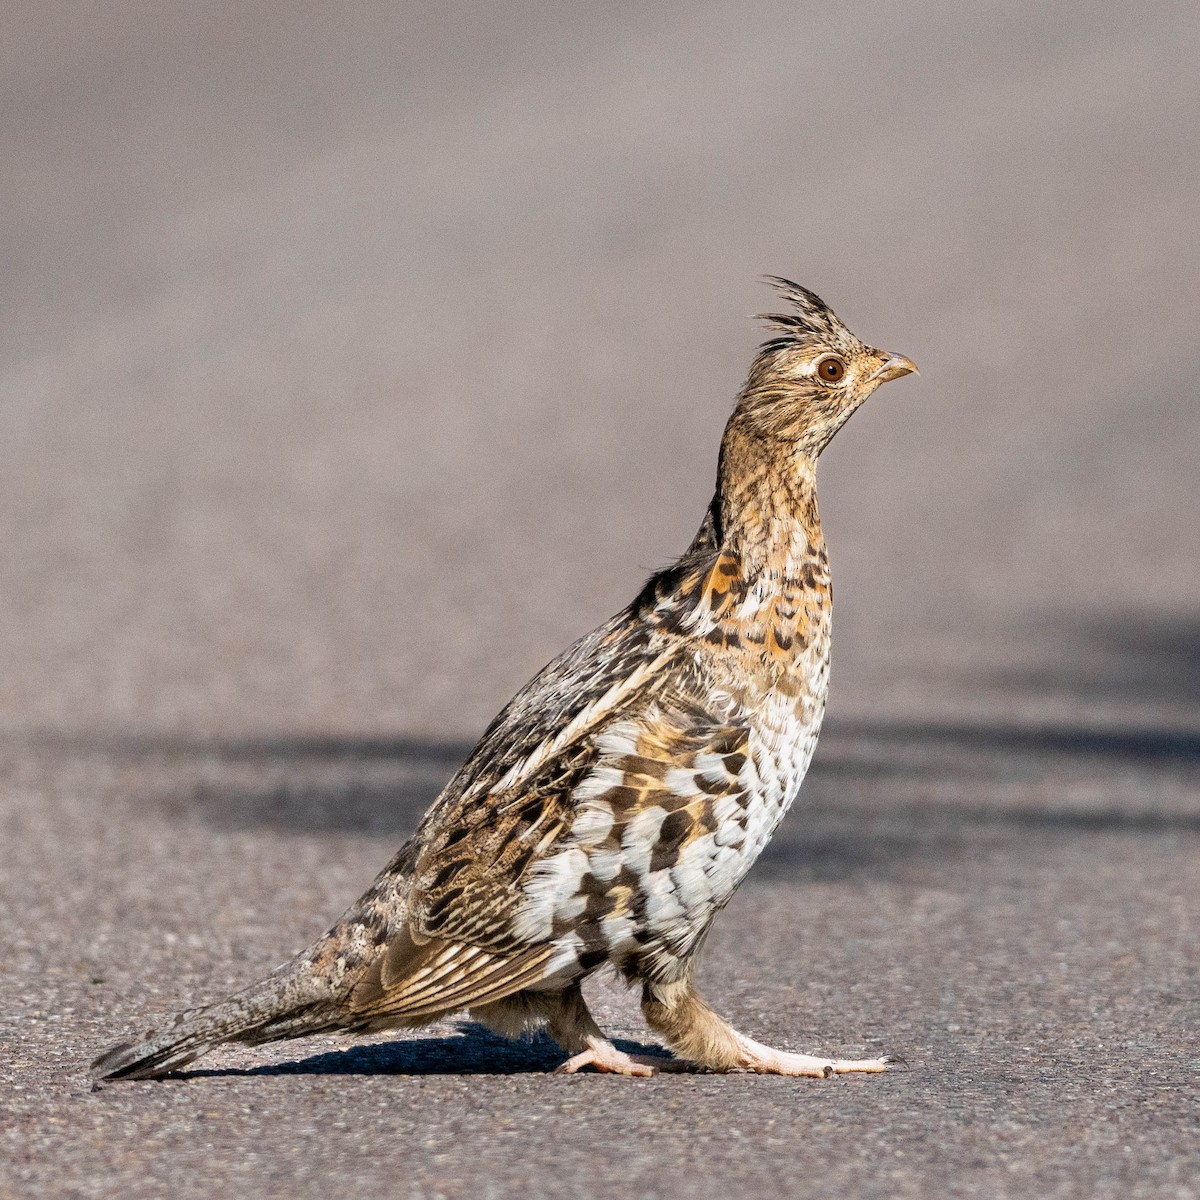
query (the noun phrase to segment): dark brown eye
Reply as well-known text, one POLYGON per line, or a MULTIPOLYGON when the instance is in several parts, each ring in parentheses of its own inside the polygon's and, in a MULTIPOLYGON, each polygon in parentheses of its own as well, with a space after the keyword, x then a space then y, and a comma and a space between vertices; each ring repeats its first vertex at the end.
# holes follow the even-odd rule
POLYGON ((845 374, 846 368, 845 364, 841 359, 834 356, 827 356, 819 361, 816 368, 816 374, 822 380, 829 383, 836 383, 841 381, 845 374))

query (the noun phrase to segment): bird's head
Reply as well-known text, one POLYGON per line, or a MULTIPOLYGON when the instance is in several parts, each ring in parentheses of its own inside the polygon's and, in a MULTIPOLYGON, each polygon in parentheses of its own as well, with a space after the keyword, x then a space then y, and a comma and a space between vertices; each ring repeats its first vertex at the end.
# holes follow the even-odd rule
POLYGON ((815 293, 783 278, 768 275, 767 279, 790 305, 791 312, 759 314, 777 334, 760 347, 734 414, 753 436, 780 443, 815 459, 845 421, 882 383, 917 371, 916 365, 907 357, 873 348, 857 338, 815 293))

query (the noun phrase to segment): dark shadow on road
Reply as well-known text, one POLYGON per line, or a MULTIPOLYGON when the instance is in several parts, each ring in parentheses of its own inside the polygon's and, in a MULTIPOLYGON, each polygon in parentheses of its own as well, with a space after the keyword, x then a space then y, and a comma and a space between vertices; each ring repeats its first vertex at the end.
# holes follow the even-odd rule
MULTIPOLYGON (((1121 770, 1176 774, 1200 787, 1200 733, 1171 730, 1102 730, 1067 727, 990 726, 944 722, 842 722, 831 720, 804 787, 808 820, 837 817, 863 829, 885 817, 887 825, 920 828, 1006 825, 1051 830, 1145 832, 1200 829, 1200 813, 1155 812, 1138 806, 1135 793, 1127 806, 1096 808, 1067 807, 1023 800, 1015 791, 1051 786, 1058 772, 1083 762, 1094 776, 1121 770), (961 786, 964 800, 921 803, 910 798, 913 791, 961 786)), ((402 738, 278 738, 225 741, 124 735, 39 738, 40 745, 62 755, 97 754, 136 765, 153 763, 156 779, 165 771, 178 781, 157 803, 168 815, 231 829, 267 827, 285 831, 408 835, 471 747, 466 742, 402 738)))
POLYGON ((952 861, 983 858, 999 852, 1016 855, 1088 835, 1131 836, 1200 836, 1200 805, 1192 812, 1128 810, 1113 806, 1083 809, 961 802, 849 804, 836 802, 836 788, 828 801, 823 794, 784 821, 754 869, 753 879, 791 881, 799 877, 835 882, 863 874, 878 879, 905 866, 919 864, 933 871, 952 861))
MULTIPOLYGON (((291 1062, 250 1068, 206 1069, 178 1072, 173 1076, 180 1079, 312 1075, 506 1075, 553 1072, 568 1056, 543 1032, 515 1042, 492 1033, 482 1026, 468 1022, 458 1034, 444 1037, 418 1036, 365 1044, 348 1049, 321 1053, 291 1062)), ((623 1051, 670 1059, 670 1054, 659 1046, 615 1039, 615 1044, 623 1051)))
MULTIPOLYGON (((898 721, 882 724, 860 721, 839 721, 835 718, 830 720, 828 732, 837 738, 911 749, 920 748, 933 752, 940 750, 978 750, 1022 757, 1087 757, 1102 761, 1151 767, 1160 764, 1200 764, 1200 730, 1109 729, 1048 725, 1024 727, 1006 724, 987 726, 967 723, 898 721)), ((872 764, 844 762, 841 767, 864 771, 872 764)), ((887 770, 886 763, 873 764, 877 772, 887 770)))

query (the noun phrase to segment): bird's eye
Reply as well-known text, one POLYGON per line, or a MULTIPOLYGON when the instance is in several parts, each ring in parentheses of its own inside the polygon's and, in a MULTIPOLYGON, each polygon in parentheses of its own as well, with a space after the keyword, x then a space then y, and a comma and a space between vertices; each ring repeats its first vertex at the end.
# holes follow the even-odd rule
POLYGON ((841 359, 835 356, 826 356, 817 363, 816 374, 823 381, 829 383, 839 383, 843 378, 846 371, 846 365, 841 359))

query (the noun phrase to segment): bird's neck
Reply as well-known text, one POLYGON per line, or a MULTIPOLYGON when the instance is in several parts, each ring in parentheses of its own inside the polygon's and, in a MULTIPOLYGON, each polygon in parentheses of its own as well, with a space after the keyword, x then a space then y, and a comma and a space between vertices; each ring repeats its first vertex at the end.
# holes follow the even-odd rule
POLYGON ((744 653, 776 682, 814 652, 819 661, 827 656, 831 595, 828 562, 817 509, 814 464, 778 443, 769 444, 745 434, 732 421, 723 441, 716 496, 692 544, 674 566, 652 577, 634 605, 642 618, 663 631, 686 634, 730 651, 744 653))
POLYGON ((814 460, 785 444, 768 442, 731 421, 723 440, 713 514, 720 551, 738 562, 742 579, 749 584, 785 585, 811 579, 813 563, 825 563, 826 555, 817 502, 814 460))

